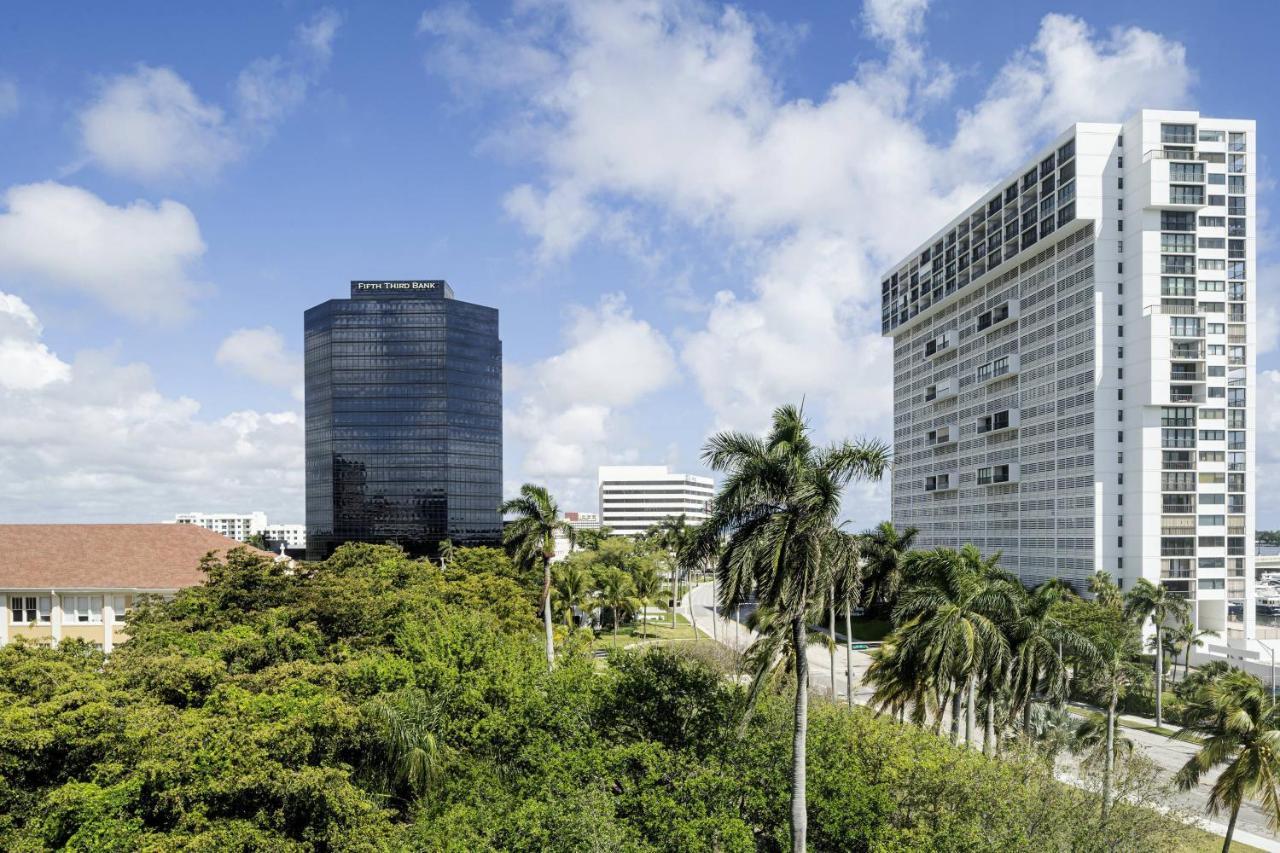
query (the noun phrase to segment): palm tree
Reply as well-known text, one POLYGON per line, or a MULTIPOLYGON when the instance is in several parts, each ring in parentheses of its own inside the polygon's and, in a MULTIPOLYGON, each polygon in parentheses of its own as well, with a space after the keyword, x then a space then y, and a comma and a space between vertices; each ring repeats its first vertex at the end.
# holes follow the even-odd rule
POLYGON ((893 611, 901 654, 915 662, 918 675, 926 680, 937 695, 939 708, 951 705, 951 741, 958 741, 962 695, 968 695, 964 742, 972 744, 977 682, 981 674, 999 674, 1010 654, 1009 645, 1000 625, 1015 615, 1019 582, 998 568, 998 555, 984 559, 975 546, 966 545, 958 551, 942 548, 913 555, 906 564, 906 584, 893 611))
POLYGON ((1085 719, 1081 720, 1072 733, 1068 747, 1074 754, 1083 756, 1080 763, 1080 769, 1091 772, 1099 763, 1106 765, 1108 749, 1114 754, 1132 755, 1134 747, 1133 741, 1116 729, 1111 728, 1109 743, 1107 718, 1103 715, 1089 714, 1085 719))
POLYGON ((861 536, 837 529, 832 531, 832 541, 828 549, 830 555, 831 591, 829 603, 829 630, 832 641, 831 660, 832 701, 836 700, 835 629, 837 608, 843 604, 845 619, 845 650, 847 701, 849 707, 853 706, 852 641, 851 610, 854 604, 861 600, 863 577, 861 550, 864 541, 861 536))
POLYGON ((903 559, 910 550, 919 530, 913 527, 907 527, 899 531, 890 521, 884 521, 874 528, 862 534, 863 542, 862 552, 865 563, 863 583, 865 598, 869 608, 882 612, 892 608, 902 582, 903 559))
MULTIPOLYGON (((1169 636, 1184 654, 1184 669, 1183 680, 1189 677, 1189 665, 1190 655, 1196 646, 1209 637, 1219 636, 1218 632, 1210 630, 1198 630, 1193 620, 1185 619, 1177 627, 1169 629, 1169 636)), ((1176 664, 1174 673, 1176 677, 1176 664)))
POLYGON ((774 411, 770 430, 765 438, 737 432, 722 432, 712 437, 704 448, 703 461, 724 476, 709 519, 700 526, 694 556, 705 559, 723 537, 727 539, 716 565, 721 604, 733 608, 754 589, 760 604, 790 628, 796 675, 795 708, 792 750, 791 811, 792 846, 795 853, 804 853, 807 833, 806 762, 808 681, 808 619, 831 582, 828 547, 844 488, 853 477, 879 479, 890 461, 888 447, 877 441, 844 442, 826 447, 816 447, 800 409, 787 405, 774 411))
POLYGON ((1224 805, 1230 808, 1230 816, 1223 848, 1224 853, 1229 851, 1241 803, 1248 797, 1257 797, 1267 813, 1271 830, 1280 829, 1280 712, 1273 706, 1267 690, 1260 680, 1237 669, 1204 686, 1186 707, 1184 732, 1192 732, 1204 738, 1200 749, 1174 777, 1182 791, 1194 788, 1204 773, 1220 765, 1227 765, 1211 788, 1208 803, 1209 812, 1216 815, 1224 805))
POLYGON ((439 542, 438 551, 441 563, 442 570, 446 568, 448 563, 452 561, 455 555, 455 548, 450 539, 446 539, 439 542))
POLYGON ((1064 660, 1064 652, 1069 652, 1079 659, 1094 660, 1098 656, 1092 645, 1083 637, 1056 617, 1054 607, 1070 590, 1059 581, 1050 579, 1019 599, 1018 613, 1007 628, 1013 651, 1014 663, 1012 685, 1013 707, 1022 711, 1024 733, 1030 735, 1033 698, 1042 694, 1053 707, 1061 706, 1066 700, 1068 692, 1069 670, 1064 660))
POLYGON ((1119 702, 1126 697, 1132 687, 1142 683, 1145 674, 1140 664, 1134 663, 1131 659, 1135 651, 1136 642, 1130 639, 1106 643, 1100 648, 1096 666, 1090 667, 1091 689, 1106 701, 1104 765, 1102 808, 1102 819, 1107 820, 1112 804, 1116 747, 1116 721, 1119 702))
POLYGON ((655 543, 666 552, 672 573, 672 592, 671 625, 673 636, 676 629, 677 603, 679 599, 679 578, 683 563, 681 556, 687 552, 693 540, 696 528, 687 525, 685 514, 674 517, 667 517, 650 528, 649 535, 655 543))
MULTIPOLYGON (((704 552, 698 545, 699 538, 698 527, 690 529, 690 535, 682 545, 678 553, 678 563, 685 572, 687 578, 695 570, 705 576, 706 569, 718 555, 718 547, 713 547, 710 553, 704 552)), ((716 579, 713 572, 711 576, 712 592, 712 611, 711 630, 713 642, 717 640, 717 627, 719 602, 716 593, 716 579)), ((696 640, 698 634, 691 596, 690 601, 690 616, 696 640)))
POLYGON ((892 633, 873 653, 864 681, 875 687, 869 705, 880 711, 887 711, 902 721, 906 718, 907 707, 911 707, 912 721, 922 727, 931 713, 935 719, 935 728, 941 724, 941 709, 936 700, 937 696, 926 678, 922 678, 915 661, 910 659, 901 651, 899 635, 892 633))
POLYGON ((567 561, 558 564, 553 571, 553 597, 562 610, 566 626, 571 632, 575 627, 575 609, 580 612, 589 609, 593 603, 594 585, 590 574, 575 562, 567 561))
MULTIPOLYGON (((745 734, 758 697, 765 687, 776 682, 784 676, 795 674, 797 658, 793 648, 794 637, 790 622, 765 605, 752 610, 745 620, 745 626, 758 636, 743 654, 747 669, 752 675, 744 705, 744 713, 739 725, 739 734, 745 734)), ((806 635, 806 644, 833 647, 831 638, 819 632, 811 632, 806 635)), ((821 616, 821 601, 810 614, 810 621, 817 621, 821 616)))
POLYGON ((1087 587, 1089 591, 1100 605, 1111 609, 1120 610, 1123 605, 1123 598, 1110 573, 1099 569, 1089 578, 1087 587))
POLYGON ((437 778, 441 759, 441 751, 435 736, 439 721, 437 708, 422 690, 408 689, 392 694, 385 694, 369 702, 363 709, 378 737, 378 747, 366 756, 366 768, 378 781, 381 788, 394 796, 401 792, 407 792, 410 800, 415 800, 427 794, 437 778))
POLYGON ((543 576, 542 606, 545 634, 546 655, 549 670, 554 667, 554 640, 551 598, 552 581, 550 563, 555 553, 555 536, 560 533, 573 545, 576 541, 576 529, 559 517, 558 504, 544 487, 526 482, 520 489, 520 497, 505 501, 499 510, 505 515, 514 515, 515 519, 506 526, 503 535, 503 543, 520 564, 528 566, 541 565, 543 576))
POLYGON ((1163 650, 1162 634, 1166 623, 1175 618, 1181 621, 1190 617, 1190 606, 1188 601, 1171 592, 1162 584, 1154 584, 1143 578, 1138 580, 1126 596, 1125 605, 1125 615, 1141 624, 1149 619, 1155 626, 1156 653, 1155 668, 1155 722, 1157 727, 1162 725, 1163 650))
POLYGON ((610 609, 612 617, 612 629, 615 647, 617 643, 617 626, 623 613, 634 613, 636 609, 643 606, 636 595, 635 586, 630 576, 624 571, 614 568, 608 568, 601 574, 599 586, 602 605, 610 609))
POLYGON ((631 579, 636 598, 641 604, 641 623, 644 629, 644 637, 648 636, 647 627, 648 623, 646 610, 649 604, 661 593, 661 581, 656 568, 650 560, 639 560, 632 569, 631 579))

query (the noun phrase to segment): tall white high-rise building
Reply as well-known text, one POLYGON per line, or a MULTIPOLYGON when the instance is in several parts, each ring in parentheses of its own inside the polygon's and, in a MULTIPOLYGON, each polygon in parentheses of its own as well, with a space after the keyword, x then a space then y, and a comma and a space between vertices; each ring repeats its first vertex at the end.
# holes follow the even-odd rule
POLYGON ((615 535, 640 535, 660 521, 684 515, 688 524, 695 525, 709 517, 710 503, 714 495, 714 481, 706 477, 670 472, 666 466, 601 466, 598 470, 600 509, 600 523, 615 535))
POLYGON ((1253 120, 1211 119, 1192 111, 1143 110, 1122 124, 1077 123, 882 277, 882 328, 894 344, 894 419, 893 522, 920 528, 919 546, 956 546, 972 542, 1030 584, 1058 576, 1082 591, 1093 571, 1108 570, 1126 590, 1143 577, 1190 599, 1199 627, 1219 631, 1223 640, 1246 641, 1254 636, 1253 566, 1255 455, 1256 136, 1253 120))

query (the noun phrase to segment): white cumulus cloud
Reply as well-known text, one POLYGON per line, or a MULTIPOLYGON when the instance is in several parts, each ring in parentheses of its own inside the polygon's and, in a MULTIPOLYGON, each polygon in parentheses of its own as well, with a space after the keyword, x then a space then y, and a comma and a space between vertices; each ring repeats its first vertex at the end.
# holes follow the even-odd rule
POLYGON ((140 66, 134 72, 105 80, 96 99, 79 116, 83 146, 87 154, 105 170, 147 181, 171 178, 207 178, 239 155, 242 146, 225 120, 221 108, 201 102, 188 83, 171 69, 140 66))
POLYGON ((6 438, 0 445, 0 517, 10 521, 154 521, 191 508, 262 509, 284 521, 301 520, 303 481, 302 417, 295 411, 266 412, 240 411, 221 417, 205 417, 196 399, 166 396, 157 389, 146 364, 121 364, 112 352, 85 351, 66 364, 39 342, 39 322, 20 299, 0 292, 0 434, 6 438), (26 367, 37 363, 40 373, 13 373, 14 364, 3 355, 15 346, 26 353, 26 367))
POLYGON ((829 432, 890 434, 891 352, 879 333, 879 273, 1073 121, 1114 121, 1141 106, 1185 107, 1194 77, 1180 43, 1134 26, 1098 34, 1078 17, 1047 15, 1027 45, 1012 52, 977 103, 955 108, 955 133, 926 132, 922 116, 952 94, 953 72, 928 53, 926 0, 869 0, 862 9, 865 33, 884 49, 816 99, 787 97, 769 52, 770 28, 735 8, 688 0, 623 0, 605 4, 568 0, 554 4, 521 4, 498 27, 489 27, 454 6, 430 15, 424 28, 433 38, 434 69, 457 81, 468 70, 516 56, 523 73, 473 75, 465 84, 488 86, 511 106, 485 147, 513 157, 524 153, 539 169, 538 176, 510 189, 504 208, 537 242, 544 263, 565 257, 587 240, 609 241, 605 225, 624 214, 633 233, 646 225, 658 234, 673 221, 701 232, 704 250, 738 262, 742 281, 711 298, 703 327, 683 336, 681 356, 713 414, 712 426, 759 427, 774 405, 802 398, 829 432))
POLYGON ((16 391, 27 391, 39 389, 56 382, 65 382, 70 376, 70 367, 49 350, 41 341, 42 327, 36 316, 25 302, 17 296, 0 292, 0 388, 16 391))
POLYGON ((253 60, 236 78, 234 101, 228 109, 201 100, 188 82, 172 69, 139 64, 133 71, 108 78, 100 82, 96 96, 79 114, 81 142, 86 158, 106 171, 150 183, 208 179, 242 155, 250 145, 268 135, 281 120, 300 105, 331 59, 333 42, 342 18, 335 12, 326 8, 298 28, 291 49, 286 53, 253 60))
POLYGON ((254 380, 271 386, 288 390, 297 401, 303 399, 303 364, 301 354, 288 348, 282 334, 270 325, 258 328, 247 328, 234 331, 220 344, 215 356, 216 362, 254 380))
POLYGON ((617 442, 624 434, 628 409, 674 382, 678 374, 675 356, 664 335, 647 322, 634 316, 624 297, 617 294, 604 296, 595 307, 571 307, 565 334, 565 348, 559 353, 525 368, 507 369, 512 401, 505 419, 510 434, 522 448, 521 470, 523 477, 551 480, 564 495, 586 500, 583 484, 594 481, 597 465, 628 458, 632 451, 617 442))
POLYGON ((192 277, 192 268, 206 251, 196 219, 186 206, 167 199, 157 204, 141 201, 115 207, 84 189, 52 182, 13 186, 2 195, 4 209, 0 211, 0 278, 6 281, 69 289, 89 295, 118 313, 136 320, 176 321, 188 315, 190 302, 202 289, 192 277))

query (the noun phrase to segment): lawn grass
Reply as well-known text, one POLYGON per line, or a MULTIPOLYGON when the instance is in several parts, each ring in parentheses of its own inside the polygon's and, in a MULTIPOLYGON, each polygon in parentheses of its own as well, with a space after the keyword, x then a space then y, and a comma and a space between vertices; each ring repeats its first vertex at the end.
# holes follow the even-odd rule
POLYGON ((1203 739, 1191 733, 1183 733, 1179 728, 1160 727, 1133 722, 1118 718, 1118 723, 1122 727, 1170 737, 1190 743, 1199 744, 1203 739))
MULTIPOLYGON (((695 637, 695 630, 684 615, 676 613, 676 628, 672 630, 670 613, 668 612, 658 619, 651 620, 645 625, 628 624, 618 627, 616 641, 612 629, 601 629, 592 644, 592 650, 606 650, 614 648, 624 648, 639 643, 666 641, 692 641, 695 637)), ((700 628, 697 634, 704 638, 708 637, 707 631, 700 628)))

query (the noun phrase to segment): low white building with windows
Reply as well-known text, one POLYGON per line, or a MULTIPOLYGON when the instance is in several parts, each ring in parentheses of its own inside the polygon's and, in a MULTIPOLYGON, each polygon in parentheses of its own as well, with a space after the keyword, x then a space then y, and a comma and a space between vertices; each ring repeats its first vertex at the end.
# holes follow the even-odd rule
POLYGON ((173 596, 181 588, 202 584, 205 578, 198 565, 209 552, 220 556, 243 544, 194 524, 22 524, 0 526, 0 646, 21 637, 32 642, 52 644, 71 638, 88 641, 108 652, 125 637, 125 617, 141 595, 173 596))
POLYGON ((264 512, 238 513, 192 513, 179 513, 167 523, 196 525, 239 541, 244 542, 252 535, 261 534, 266 541, 269 549, 276 550, 282 544, 289 550, 306 549, 306 524, 271 524, 264 512))
POLYGON ((683 515, 689 525, 696 525, 709 518, 711 502, 714 496, 714 481, 709 477, 672 472, 665 466, 602 466, 597 470, 600 506, 600 523, 615 535, 633 536, 642 534, 661 521, 683 515))

